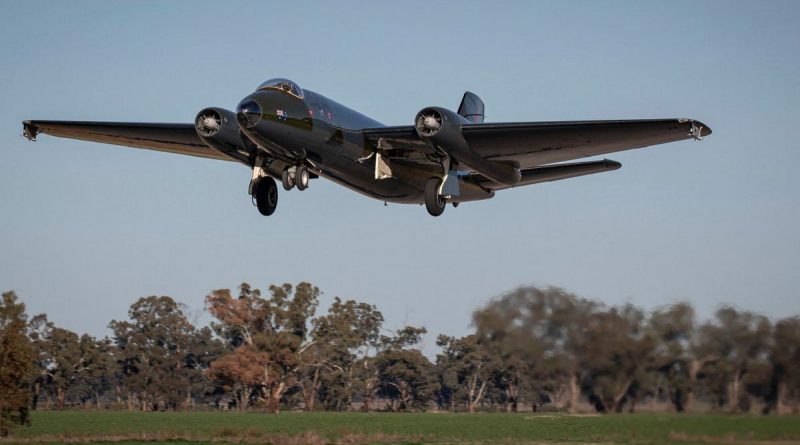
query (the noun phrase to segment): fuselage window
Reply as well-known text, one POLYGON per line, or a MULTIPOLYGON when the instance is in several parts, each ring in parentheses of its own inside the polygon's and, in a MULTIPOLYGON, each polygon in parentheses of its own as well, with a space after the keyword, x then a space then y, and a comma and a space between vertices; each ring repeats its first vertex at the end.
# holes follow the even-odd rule
POLYGON ((309 104, 309 115, 316 118, 326 120, 333 120, 333 114, 329 106, 326 104, 318 102, 313 102, 309 104))

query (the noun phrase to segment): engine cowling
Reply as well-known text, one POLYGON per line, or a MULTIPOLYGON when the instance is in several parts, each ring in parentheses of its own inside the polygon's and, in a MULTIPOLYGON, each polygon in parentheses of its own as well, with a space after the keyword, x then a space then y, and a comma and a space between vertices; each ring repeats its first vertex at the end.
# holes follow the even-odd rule
POLYGON ((438 107, 427 107, 418 112, 415 121, 415 129, 417 133, 423 140, 427 140, 439 146, 455 148, 465 148, 467 144, 462 135, 461 130, 461 125, 467 121, 461 116, 447 109, 438 107))
POLYGON ((226 109, 214 107, 202 109, 197 115, 195 121, 195 128, 199 137, 206 145, 235 158, 246 162, 256 154, 256 147, 243 136, 237 122, 235 113, 226 109))
POLYGON ((435 148, 444 151, 451 157, 468 166, 493 181, 505 185, 515 185, 521 180, 520 170, 514 165, 507 163, 488 160, 472 151, 462 133, 462 124, 469 124, 470 122, 455 112, 439 107, 427 107, 418 112, 415 118, 415 129, 419 137, 435 148))

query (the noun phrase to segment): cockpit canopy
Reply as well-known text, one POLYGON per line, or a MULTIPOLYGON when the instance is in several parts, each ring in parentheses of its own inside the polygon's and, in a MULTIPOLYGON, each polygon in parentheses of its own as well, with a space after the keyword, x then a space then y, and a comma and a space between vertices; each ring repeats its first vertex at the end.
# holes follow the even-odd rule
POLYGON ((262 83, 256 90, 274 89, 282 91, 292 95, 300 99, 304 97, 303 91, 296 83, 290 80, 283 78, 274 78, 262 83))

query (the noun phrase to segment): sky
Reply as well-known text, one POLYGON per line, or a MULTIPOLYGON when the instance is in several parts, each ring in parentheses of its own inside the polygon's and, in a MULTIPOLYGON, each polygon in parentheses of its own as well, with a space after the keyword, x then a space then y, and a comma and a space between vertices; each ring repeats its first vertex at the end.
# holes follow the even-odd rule
POLYGON ((273 283, 308 281, 322 288, 321 311, 337 296, 375 304, 385 314, 387 331, 411 324, 429 328, 424 347, 429 351, 437 334, 467 334, 472 311, 519 285, 557 286, 610 305, 632 303, 647 309, 687 300, 706 318, 724 303, 777 318, 800 314, 800 197, 796 181, 800 158, 800 1, 542 2, 190 2, 3 2, 0 34, 0 290, 15 290, 31 314, 44 312, 61 327, 102 336, 110 319, 125 319, 129 305, 144 295, 169 295, 185 304, 192 320, 204 324, 203 299, 212 289, 237 287, 243 280, 263 289, 273 283), (320 179, 305 191, 282 192, 275 216, 261 217, 246 194, 250 171, 239 164, 49 137, 31 143, 21 137, 23 119, 189 122, 205 106, 232 108, 264 80, 283 76, 389 125, 411 124, 416 111, 431 104, 456 109, 464 90, 475 91, 486 103, 487 122, 690 117, 707 123, 715 132, 701 142, 687 141, 607 155, 624 166, 617 171, 500 192, 494 199, 450 208, 437 219, 415 205, 386 205, 320 179))

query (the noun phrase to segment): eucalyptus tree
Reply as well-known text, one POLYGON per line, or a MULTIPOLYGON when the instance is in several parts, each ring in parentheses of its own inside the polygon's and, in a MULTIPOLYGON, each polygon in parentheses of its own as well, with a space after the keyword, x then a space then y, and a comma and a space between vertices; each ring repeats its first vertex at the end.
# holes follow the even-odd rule
POLYGON ((559 409, 576 410, 581 392, 581 385, 586 373, 586 353, 591 347, 592 338, 586 335, 587 321, 597 305, 558 288, 539 288, 530 286, 519 288, 491 301, 484 307, 474 312, 473 317, 476 333, 497 365, 493 371, 493 384, 497 386, 507 410, 514 411, 524 392, 534 409, 540 401, 550 401, 559 409))
POLYGON ((774 327, 770 356, 773 372, 771 380, 773 387, 772 407, 780 414, 790 412, 797 413, 800 409, 800 359, 800 317, 796 316, 779 320, 774 327))
POLYGON ((692 343, 695 338, 696 327, 696 318, 694 310, 688 303, 679 303, 656 309, 650 316, 648 326, 656 342, 653 353, 653 367, 658 374, 655 392, 657 398, 663 386, 676 412, 682 412, 691 408, 699 366, 710 360, 711 356, 703 353, 692 343), (696 356, 693 352, 700 352, 701 357, 696 356))
POLYGON ((766 317, 747 311, 740 311, 731 307, 722 307, 716 312, 714 320, 704 323, 700 328, 700 339, 695 348, 705 350, 704 355, 712 355, 715 359, 706 364, 702 371, 710 391, 714 394, 719 404, 726 403, 728 411, 737 412, 749 405, 749 396, 744 387, 745 377, 757 368, 759 363, 767 360, 772 325, 766 317))
POLYGON ((182 405, 190 391, 189 375, 200 371, 187 367, 187 358, 190 353, 191 341, 195 328, 188 320, 181 306, 169 296, 151 296, 141 298, 130 307, 127 321, 112 320, 109 326, 113 332, 113 339, 117 348, 117 358, 123 378, 123 384, 127 393, 127 399, 129 410, 135 406, 144 411, 160 409, 176 409, 182 405))
POLYGON ((393 411, 424 410, 432 398, 436 381, 433 376, 433 365, 417 347, 422 337, 426 332, 426 328, 406 326, 391 336, 381 336, 381 349, 375 358, 375 366, 378 378, 377 394, 389 400, 389 408, 393 411))
POLYGON ((589 399, 597 411, 622 411, 625 403, 630 402, 643 378, 643 374, 646 370, 654 348, 654 340, 643 327, 644 314, 641 310, 630 305, 594 311, 588 318, 586 323, 583 327, 585 339, 581 353, 583 366, 585 370, 583 385, 589 399))
MULTIPOLYGON (((280 286, 269 286, 269 298, 262 297, 260 289, 254 289, 245 283, 240 286, 240 294, 235 299, 227 289, 216 290, 206 297, 206 308, 217 321, 211 327, 233 348, 249 348, 249 352, 264 357, 260 381, 257 386, 269 412, 279 413, 282 398, 286 392, 298 384, 303 354, 316 343, 309 335, 310 321, 314 315, 318 304, 319 288, 304 282, 294 286, 287 283, 280 286)), ((246 352, 239 351, 240 356, 246 352)))
POLYGON ((383 319, 382 315, 375 306, 350 300, 344 301, 336 297, 325 315, 320 316, 312 320, 311 337, 314 345, 301 356, 303 364, 299 384, 303 397, 305 409, 310 411, 314 409, 317 396, 323 391, 323 401, 328 408, 339 410, 349 407, 358 390, 357 377, 358 360, 365 359, 378 342, 383 319))
POLYGON ((36 354, 37 376, 34 383, 34 393, 33 402, 35 407, 43 387, 50 391, 56 403, 56 408, 62 409, 66 406, 68 396, 73 389, 81 384, 83 375, 88 372, 88 361, 93 353, 94 339, 87 335, 81 336, 70 330, 58 327, 47 319, 46 314, 40 314, 32 318, 29 333, 34 345, 36 354))
POLYGON ((0 304, 0 437, 7 436, 15 425, 26 424, 29 420, 28 408, 30 399, 30 378, 32 373, 34 355, 32 346, 27 334, 27 317, 24 304, 18 301, 15 292, 3 292, 0 304))
POLYGON ((111 392, 115 387, 115 383, 118 366, 116 356, 116 347, 109 338, 105 338, 98 340, 86 334, 82 334, 81 338, 82 350, 85 350, 84 361, 84 370, 81 376, 81 383, 88 396, 94 400, 95 407, 99 409, 103 407, 101 400, 103 395, 111 392))
POLYGON ((464 401, 469 413, 475 412, 492 384, 492 379, 496 374, 495 370, 498 364, 486 346, 477 335, 471 334, 460 338, 441 335, 437 338, 437 345, 443 350, 436 358, 437 372, 440 376, 440 385, 451 393, 449 402, 451 406, 458 400, 464 401))

